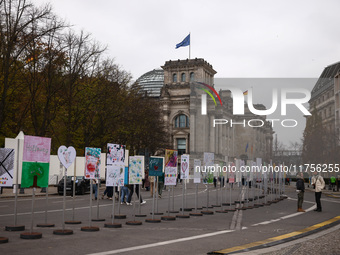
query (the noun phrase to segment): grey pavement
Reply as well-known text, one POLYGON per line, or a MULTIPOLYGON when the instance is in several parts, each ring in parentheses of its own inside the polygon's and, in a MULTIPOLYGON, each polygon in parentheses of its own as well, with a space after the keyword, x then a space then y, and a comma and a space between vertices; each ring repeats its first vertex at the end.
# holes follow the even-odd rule
MULTIPOLYGON (((101 255, 110 254, 206 254, 211 251, 229 248, 236 246, 259 241, 305 228, 338 216, 340 209, 340 199, 323 195, 322 200, 324 212, 318 213, 312 211, 314 204, 314 195, 312 191, 307 189, 305 196, 304 208, 310 210, 306 213, 296 213, 296 194, 294 186, 286 186, 287 199, 271 205, 250 210, 225 213, 217 213, 218 207, 210 209, 215 212, 212 216, 191 217, 187 219, 177 219, 173 222, 162 221, 161 223, 146 223, 144 218, 135 218, 143 222, 142 226, 127 226, 125 222, 133 220, 133 206, 120 205, 121 214, 127 214, 127 219, 119 219, 115 220, 123 225, 121 229, 112 229, 104 228, 104 222, 92 222, 91 224, 100 227, 100 231, 93 233, 80 232, 81 227, 89 225, 89 194, 74 197, 76 219, 82 221, 81 225, 73 226, 67 224, 66 228, 74 231, 73 236, 57 236, 52 234, 53 230, 60 229, 62 220, 62 205, 63 197, 56 194, 56 187, 49 187, 48 220, 57 225, 49 229, 34 227, 34 231, 38 231, 43 234, 43 238, 38 240, 24 240, 19 237, 20 233, 4 231, 4 226, 13 223, 13 211, 14 195, 10 189, 5 189, 0 198, 0 236, 8 237, 10 241, 6 244, 1 244, 1 248, 5 249, 8 254, 35 254, 94 254, 101 255)), ((27 188, 24 194, 19 194, 18 205, 18 224, 24 224, 29 231, 31 216, 31 191, 27 188)), ((97 218, 97 202, 99 203, 100 215, 107 223, 111 221, 112 200, 103 200, 93 201, 92 218, 97 218)), ((44 222, 45 200, 44 195, 38 188, 35 206, 34 224, 44 222)), ((152 202, 149 192, 142 190, 141 194, 147 203, 141 206, 141 210, 151 218, 152 202)), ((195 195, 195 185, 191 183, 187 187, 187 207, 194 207, 195 195)), ((182 204, 182 184, 174 188, 175 198, 175 209, 179 209, 182 204)), ((168 191, 163 191, 163 198, 158 200, 159 211, 165 213, 168 207, 168 191)), ((232 201, 236 200, 244 190, 235 188, 231 194, 227 189, 223 191, 223 200, 229 201, 228 195, 232 195, 232 201)), ((206 204, 207 191, 205 185, 199 184, 199 207, 206 204)), ((73 198, 66 196, 66 220, 70 220, 72 213, 73 198)), ((209 204, 216 204, 216 195, 219 202, 221 198, 221 192, 210 188, 209 204)), ((258 190, 249 191, 249 196, 256 194, 258 190)), ((101 194, 105 187, 103 186, 99 189, 101 194)), ((338 196, 338 193, 329 192, 333 195, 338 196)), ((135 211, 138 212, 138 203, 135 211)), ((154 216, 158 219, 162 216, 154 216)), ((116 203, 116 214, 118 209, 116 203)))

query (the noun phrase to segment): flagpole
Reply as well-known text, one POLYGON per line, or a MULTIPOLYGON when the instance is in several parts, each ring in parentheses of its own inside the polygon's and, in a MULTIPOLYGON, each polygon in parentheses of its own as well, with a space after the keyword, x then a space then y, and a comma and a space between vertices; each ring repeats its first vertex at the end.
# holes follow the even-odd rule
POLYGON ((190 57, 191 53, 191 33, 189 32, 190 43, 189 44, 189 61, 190 59, 191 55, 190 57))

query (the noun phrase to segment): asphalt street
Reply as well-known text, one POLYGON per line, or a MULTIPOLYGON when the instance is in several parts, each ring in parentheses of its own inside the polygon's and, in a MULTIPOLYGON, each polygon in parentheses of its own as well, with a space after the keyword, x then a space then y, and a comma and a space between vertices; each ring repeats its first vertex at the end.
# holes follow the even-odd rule
MULTIPOLYGON (((208 208, 214 215, 192 216, 188 218, 178 218, 174 221, 162 221, 158 223, 147 223, 144 219, 152 219, 152 199, 148 191, 142 190, 141 194, 146 203, 141 206, 141 213, 148 217, 133 217, 133 206, 120 205, 120 214, 126 215, 127 219, 115 219, 114 222, 123 224, 121 228, 105 228, 103 224, 111 222, 112 200, 104 199, 99 201, 99 218, 98 214, 97 201, 92 200, 92 219, 106 219, 99 222, 90 221, 90 198, 89 194, 73 198, 66 196, 66 203, 65 220, 72 220, 73 205, 75 209, 75 219, 81 221, 81 225, 65 225, 65 228, 73 230, 73 235, 64 236, 54 235, 52 231, 62 229, 63 201, 63 196, 56 195, 51 187, 48 202, 47 222, 55 224, 53 228, 37 228, 36 224, 45 223, 46 197, 38 193, 35 199, 34 208, 34 232, 42 232, 42 238, 35 240, 20 239, 21 232, 30 232, 32 200, 31 196, 20 196, 17 203, 18 223, 26 226, 26 230, 19 232, 5 231, 5 226, 13 225, 14 219, 14 197, 5 192, 0 199, 0 237, 7 237, 9 242, 0 245, 7 254, 111 254, 206 254, 210 252, 255 242, 296 231, 325 221, 338 216, 340 211, 340 199, 336 196, 322 196, 323 212, 314 212, 314 193, 308 189, 305 193, 305 200, 303 204, 306 213, 297 213, 297 197, 294 186, 285 186, 285 193, 288 198, 270 205, 257 208, 225 213, 216 213, 221 207, 208 208), (80 229, 85 226, 98 226, 101 230, 94 232, 85 232, 80 229), (126 225, 126 221, 141 221, 142 225, 126 225)), ((196 184, 188 184, 185 191, 186 197, 182 199, 183 188, 181 183, 174 188, 175 201, 174 208, 178 211, 182 206, 182 201, 185 200, 184 208, 195 208, 196 184)), ((230 190, 225 188, 221 190, 209 187, 209 204, 220 205, 221 201, 229 203, 230 195, 230 190)), ((250 189, 234 187, 231 196, 233 201, 259 194, 257 189, 250 189)), ((168 190, 164 190, 162 199, 158 199, 158 208, 154 210, 168 215, 168 190)), ((199 184, 198 189, 198 207, 205 206, 207 202, 207 185, 199 184)), ((266 201, 275 200, 275 194, 268 194, 266 201)), ((139 214, 139 203, 135 203, 135 214, 139 214)), ((115 215, 119 214, 116 202, 115 207, 115 215)), ((183 213, 169 213, 174 217, 183 213)), ((154 215, 154 219, 161 219, 161 215, 154 215)), ((261 200, 254 203, 265 202, 265 198, 261 200)), ((253 205, 253 201, 244 205, 253 205)), ((104 186, 99 191, 102 195, 104 186)), ((185 216, 191 212, 184 211, 185 216)), ((229 209, 229 205, 222 208, 229 209)))

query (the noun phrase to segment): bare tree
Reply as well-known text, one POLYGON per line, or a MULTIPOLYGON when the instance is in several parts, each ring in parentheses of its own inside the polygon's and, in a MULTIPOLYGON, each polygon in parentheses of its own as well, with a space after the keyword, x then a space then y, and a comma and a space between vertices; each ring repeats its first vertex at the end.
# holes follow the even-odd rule
POLYGON ((56 22, 51 26, 45 26, 51 20, 56 20, 49 5, 37 8, 30 2, 23 0, 2 0, 0 3, 0 74, 2 81, 0 87, 0 132, 4 135, 3 124, 6 119, 7 113, 14 110, 10 108, 9 99, 15 92, 16 94, 19 85, 16 80, 18 71, 26 67, 20 62, 26 57, 25 52, 29 44, 41 38, 51 31, 64 25, 60 22, 56 22))
POLYGON ((65 112, 66 117, 63 121, 65 126, 66 135, 65 140, 67 145, 72 144, 74 137, 81 124, 85 114, 88 114, 87 108, 90 104, 94 96, 86 92, 88 88, 92 86, 93 79, 92 78, 95 74, 96 69, 102 54, 106 49, 105 47, 101 47, 98 42, 94 42, 90 35, 82 31, 81 31, 79 35, 70 30, 68 34, 65 35, 66 53, 66 61, 63 74, 64 76, 64 88, 63 88, 65 112))

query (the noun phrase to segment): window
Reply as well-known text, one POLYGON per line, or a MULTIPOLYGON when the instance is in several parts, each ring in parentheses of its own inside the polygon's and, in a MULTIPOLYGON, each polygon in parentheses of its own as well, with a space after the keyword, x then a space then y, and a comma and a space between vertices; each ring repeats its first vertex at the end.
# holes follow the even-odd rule
POLYGON ((184 138, 181 138, 177 139, 177 145, 178 155, 182 155, 186 153, 186 139, 184 138))
POLYGON ((177 74, 173 74, 173 82, 177 82, 177 74))
POLYGON ((186 115, 182 114, 180 115, 178 115, 175 119, 175 128, 184 128, 189 127, 189 119, 186 115))
POLYGON ((194 82, 194 77, 195 79, 194 75, 194 72, 191 72, 190 75, 190 82, 194 82))
POLYGON ((185 82, 186 81, 186 77, 185 73, 182 73, 181 76, 181 82, 185 82))

